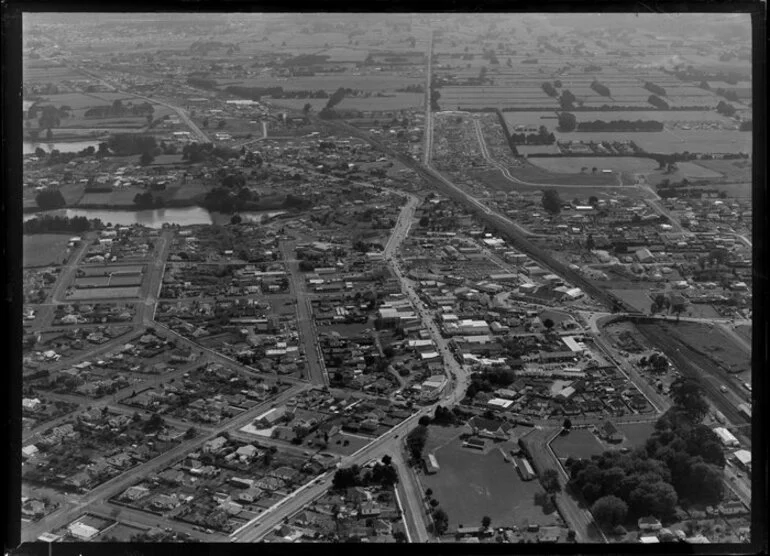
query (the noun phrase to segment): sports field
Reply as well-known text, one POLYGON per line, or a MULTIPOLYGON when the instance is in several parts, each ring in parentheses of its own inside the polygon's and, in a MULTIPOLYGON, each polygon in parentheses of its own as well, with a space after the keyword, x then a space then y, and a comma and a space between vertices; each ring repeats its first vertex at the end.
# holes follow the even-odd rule
POLYGON ((450 531, 461 525, 467 526, 480 525, 483 516, 490 516, 493 526, 523 526, 526 522, 544 524, 551 522, 552 518, 544 514, 541 508, 534 503, 535 494, 543 492, 538 480, 523 482, 512 464, 504 460, 499 450, 494 449, 484 454, 463 447, 459 438, 434 452, 441 470, 433 475, 424 475, 420 477, 423 487, 433 489, 433 496, 448 515, 450 531))

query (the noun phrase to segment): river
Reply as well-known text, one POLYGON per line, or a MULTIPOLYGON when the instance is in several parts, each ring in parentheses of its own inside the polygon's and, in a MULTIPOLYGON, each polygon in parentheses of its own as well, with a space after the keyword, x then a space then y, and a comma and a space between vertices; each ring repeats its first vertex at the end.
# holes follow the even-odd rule
MULTIPOLYGON (((122 210, 92 209, 64 209, 26 214, 23 221, 26 221, 42 214, 49 214, 70 217, 83 216, 89 219, 99 219, 106 224, 125 225, 139 224, 152 228, 160 228, 165 224, 173 224, 182 226, 197 225, 209 225, 213 224, 222 225, 229 223, 232 215, 210 211, 201 207, 186 207, 136 211, 122 210)), ((238 213, 244 221, 259 222, 263 216, 272 217, 283 213, 287 211, 258 211, 256 212, 244 212, 238 213)))

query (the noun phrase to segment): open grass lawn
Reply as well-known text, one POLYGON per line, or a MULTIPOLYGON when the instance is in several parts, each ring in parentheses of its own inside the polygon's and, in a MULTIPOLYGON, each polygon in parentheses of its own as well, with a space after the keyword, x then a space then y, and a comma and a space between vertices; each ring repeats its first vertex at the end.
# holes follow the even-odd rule
POLYGON ((615 294, 628 304, 645 313, 649 313, 650 307, 652 301, 648 294, 648 290, 644 289, 612 289, 611 292, 615 294))
POLYGON ((564 461, 569 457, 587 459, 594 455, 599 455, 605 451, 604 447, 592 432, 586 429, 571 430, 567 435, 559 436, 552 442, 551 446, 554 452, 560 460, 564 461))
POLYGON ((654 430, 654 424, 650 423, 636 423, 632 424, 622 424, 617 427, 625 437, 625 439, 622 445, 631 448, 635 448, 644 446, 647 440, 651 435, 654 430))
POLYGON ((23 267, 34 267, 47 266, 55 264, 61 264, 64 258, 68 243, 71 236, 70 234, 34 234, 34 235, 23 235, 23 267))
POLYGON ((99 205, 117 205, 121 206, 132 205, 136 195, 145 192, 144 188, 137 186, 130 186, 118 189, 114 189, 108 193, 85 193, 80 199, 76 206, 99 205))
POLYGON ((323 451, 344 456, 351 455, 365 446, 374 440, 356 435, 341 432, 329 437, 328 447, 323 451), (346 440, 348 443, 347 447, 345 444, 346 440))
POLYGON ((114 538, 114 542, 130 542, 131 538, 135 535, 141 534, 146 532, 146 529, 129 525, 124 523, 119 522, 107 531, 98 540, 104 540, 104 537, 114 538))
POLYGON ((433 490, 433 496, 448 514, 450 531, 461 525, 467 526, 480 525, 483 516, 490 516, 493 526, 517 525, 522 526, 526 523, 548 524, 555 520, 551 514, 544 514, 542 508, 534 504, 534 496, 543 491, 538 481, 522 481, 513 465, 505 461, 499 450, 494 449, 485 454, 463 447, 460 438, 435 451, 440 468, 437 474, 420 476, 422 486, 433 490))
POLYGON ((703 318, 720 318, 720 315, 712 305, 698 303, 700 304, 689 304, 687 307, 686 313, 688 317, 703 318))
POLYGON ((591 173, 594 166, 599 171, 607 169, 617 172, 624 171, 636 173, 647 173, 655 170, 659 165, 652 159, 633 157, 565 157, 556 158, 546 157, 531 157, 528 162, 549 172, 564 173, 581 173, 581 168, 587 168, 586 174, 597 177, 591 173))
POLYGON ((83 300, 108 299, 119 298, 138 297, 140 288, 138 287, 109 287, 105 288, 99 288, 79 289, 74 291, 67 299, 72 301, 83 300))

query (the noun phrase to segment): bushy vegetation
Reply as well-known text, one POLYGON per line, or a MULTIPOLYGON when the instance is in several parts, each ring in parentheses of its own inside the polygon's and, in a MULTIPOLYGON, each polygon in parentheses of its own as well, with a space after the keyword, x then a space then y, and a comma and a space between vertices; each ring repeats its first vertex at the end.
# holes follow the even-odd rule
POLYGON ((392 458, 386 455, 370 469, 363 470, 358 465, 354 465, 348 468, 342 468, 337 470, 333 478, 332 485, 334 489, 339 490, 359 486, 363 487, 377 485, 387 488, 392 486, 398 483, 398 473, 392 463, 392 458))
POLYGON ((491 392, 497 389, 504 388, 510 385, 515 379, 515 372, 506 368, 499 368, 497 369, 492 369, 483 373, 473 373, 471 376, 471 381, 466 391, 466 395, 469 399, 473 399, 478 392, 491 392))

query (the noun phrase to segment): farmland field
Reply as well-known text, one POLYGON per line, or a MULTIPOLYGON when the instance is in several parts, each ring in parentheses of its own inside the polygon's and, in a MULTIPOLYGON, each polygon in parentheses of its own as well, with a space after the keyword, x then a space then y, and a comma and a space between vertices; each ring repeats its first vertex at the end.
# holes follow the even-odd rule
POLYGON ((104 288, 77 289, 66 299, 73 300, 82 300, 105 299, 132 297, 138 297, 140 289, 139 287, 108 287, 104 288))
POLYGON ((569 457, 587 459, 594 455, 599 455, 605 451, 604 447, 590 430, 584 429, 572 430, 566 435, 557 437, 551 444, 552 449, 558 458, 563 461, 569 457))
POLYGON ((388 74, 358 75, 343 73, 343 74, 285 78, 270 77, 236 80, 219 80, 229 84, 235 84, 252 87, 274 87, 279 86, 286 90, 310 90, 314 91, 321 90, 332 92, 341 87, 355 89, 372 92, 377 91, 393 91, 411 85, 423 85, 425 81, 424 77, 418 76, 411 77, 388 74))
POLYGON ((440 468, 437 474, 420 476, 422 486, 434 490, 434 497, 448 513, 450 531, 460 525, 470 526, 481 523, 482 516, 488 515, 495 526, 514 525, 523 526, 525 522, 545 524, 551 522, 553 518, 544 514, 541 508, 534 504, 534 495, 543 491, 538 481, 522 481, 511 463, 505 462, 499 450, 493 449, 484 455, 463 447, 461 440, 457 439, 435 452, 440 468))
POLYGON ((713 179, 722 177, 721 173, 706 168, 698 163, 688 162, 679 162, 677 165, 680 173, 682 173, 687 179, 713 179))
POLYGON ((688 151, 694 153, 734 153, 751 151, 751 134, 746 132, 721 130, 707 131, 689 131, 679 129, 675 131, 649 132, 573 132, 563 133, 556 131, 557 140, 590 141, 598 142, 605 141, 632 141, 647 152, 656 153, 672 153, 688 151))
POLYGON ((23 235, 23 267, 32 267, 49 266, 55 264, 61 264, 64 258, 71 235, 67 234, 34 234, 32 235, 23 235))
POLYGON ((516 148, 517 152, 521 155, 544 154, 561 154, 561 151, 555 143, 550 145, 517 145, 516 148))
POLYGON ((535 125, 537 126, 544 125, 548 128, 554 128, 558 124, 557 111, 534 111, 530 112, 506 112, 502 114, 510 132, 513 132, 514 127, 518 125, 535 125))
POLYGON ((637 173, 646 173, 654 171, 659 166, 655 161, 647 158, 627 157, 562 157, 557 158, 549 157, 531 157, 528 162, 550 172, 565 173, 580 173, 582 168, 586 167, 590 169, 596 166, 599 170, 610 169, 616 172, 623 171, 637 173))
POLYGON ((741 160, 699 160, 697 163, 698 165, 722 174, 727 179, 731 181, 750 181, 752 178, 752 164, 751 160, 739 159, 741 160))
POLYGON ((598 120, 608 122, 616 120, 622 120, 635 121, 639 120, 646 121, 671 122, 705 122, 710 121, 733 124, 736 122, 715 112, 705 111, 691 111, 661 110, 657 111, 653 110, 647 111, 619 111, 577 111, 573 112, 578 122, 592 122, 598 120))
POLYGON ((751 343, 752 337, 752 329, 751 325, 743 325, 735 327, 735 332, 737 333, 749 343, 751 343))

